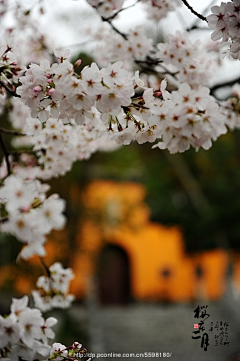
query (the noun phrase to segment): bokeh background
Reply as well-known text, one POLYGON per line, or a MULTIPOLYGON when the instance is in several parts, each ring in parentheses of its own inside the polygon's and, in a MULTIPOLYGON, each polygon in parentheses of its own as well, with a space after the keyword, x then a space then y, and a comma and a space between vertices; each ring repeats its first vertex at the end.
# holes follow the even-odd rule
MULTIPOLYGON (((134 143, 111 152, 97 152, 89 160, 75 163, 71 172, 65 177, 49 181, 52 193, 58 193, 67 200, 66 215, 68 221, 65 230, 51 233, 46 245, 47 253, 45 261, 48 266, 58 260, 66 267, 71 267, 76 275, 69 290, 77 296, 74 306, 70 311, 54 311, 61 321, 57 329, 58 341, 67 344, 79 340, 92 352, 173 352, 172 359, 183 361, 187 359, 202 360, 238 360, 238 342, 240 330, 240 216, 240 131, 236 130, 220 138, 209 151, 188 151, 183 154, 170 155, 167 151, 151 150, 151 144, 138 145, 134 143), (229 321, 230 346, 213 347, 207 355, 192 337, 195 310, 198 305, 207 305, 213 322, 229 321)), ((11 235, 0 234, 0 287, 1 297, 0 310, 3 314, 8 312, 11 297, 19 297, 25 294, 30 295, 37 279, 43 272, 39 259, 35 256, 27 262, 16 260, 21 246, 11 235)), ((51 31, 62 46, 69 45, 74 55, 72 61, 82 58, 82 67, 94 61, 94 51, 85 39, 85 34, 79 24, 79 15, 83 25, 93 21, 93 12, 79 2, 71 2, 71 6, 55 9, 58 2, 54 1, 51 12, 46 4, 46 16, 42 19, 43 26, 56 27, 51 31), (79 7, 77 12, 73 12, 74 6, 79 7)), ((178 24, 171 18, 153 31, 145 22, 147 31, 157 38, 166 39, 167 26, 183 27, 183 19, 187 24, 193 21, 185 9, 181 9, 178 24)), ((232 66, 230 76, 226 66, 222 70, 222 79, 236 76, 236 65, 232 66)), ((119 26, 129 28, 130 13, 125 24, 122 17, 118 21, 119 26)), ((142 21, 144 14, 139 10, 137 21, 142 21)), ((8 121, 7 114, 3 114, 1 125, 8 121)), ((11 138, 6 146, 11 147, 11 138)))

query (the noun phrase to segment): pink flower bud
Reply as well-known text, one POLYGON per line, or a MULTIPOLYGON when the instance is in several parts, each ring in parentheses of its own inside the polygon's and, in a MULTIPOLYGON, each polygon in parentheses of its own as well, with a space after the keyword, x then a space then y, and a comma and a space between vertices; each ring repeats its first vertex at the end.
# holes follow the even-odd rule
POLYGON ((51 88, 50 90, 49 88, 48 94, 51 96, 57 91, 53 88, 51 88))
POLYGON ((34 92, 37 93, 43 90, 42 89, 39 85, 37 87, 36 85, 33 89, 34 92))
POLYGON ((52 82, 52 79, 48 79, 47 82, 49 84, 53 83, 52 82))
POLYGON ((21 209, 22 212, 29 212, 30 211, 30 207, 26 206, 23 206, 21 209))
POLYGON ((83 345, 78 342, 74 342, 72 346, 73 350, 75 348, 81 348, 82 346, 83 345))
POLYGON ((81 58, 80 60, 79 58, 74 64, 74 69, 78 68, 80 66, 82 62, 81 58))
POLYGON ((50 72, 49 74, 48 72, 45 76, 47 76, 45 77, 49 79, 51 76, 50 72))

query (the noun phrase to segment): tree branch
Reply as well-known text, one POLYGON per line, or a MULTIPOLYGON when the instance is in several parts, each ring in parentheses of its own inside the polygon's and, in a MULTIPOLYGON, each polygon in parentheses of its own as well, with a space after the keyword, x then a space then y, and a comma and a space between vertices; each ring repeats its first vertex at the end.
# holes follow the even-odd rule
POLYGON ((17 97, 21 98, 21 96, 14 91, 8 88, 6 84, 1 80, 0 81, 0 85, 7 90, 7 92, 11 95, 15 97, 17 97))
POLYGON ((41 256, 39 256, 40 261, 45 270, 46 273, 48 278, 51 279, 51 273, 48 267, 41 256))
POLYGON ((9 176, 11 173, 11 169, 9 159, 9 154, 4 144, 1 133, 0 136, 0 144, 3 150, 6 162, 8 174, 9 176))
POLYGON ((148 56, 146 60, 140 60, 134 59, 134 62, 137 64, 142 64, 153 65, 157 65, 163 62, 163 60, 157 59, 156 60, 154 59, 148 58, 148 56))
MULTIPOLYGON (((193 25, 185 30, 190 31, 195 29, 204 30, 212 30, 209 28, 199 28, 197 24, 198 24, 199 19, 197 19, 193 24, 193 25)), ((212 0, 210 4, 205 8, 202 14, 205 15, 207 14, 209 10, 212 6, 212 4, 213 6, 215 2, 216 4, 216 0, 212 0)))
POLYGON ((36 152, 41 151, 42 151, 42 149, 40 150, 32 150, 26 149, 28 150, 20 150, 10 151, 9 154, 16 156, 23 154, 23 153, 28 154, 36 155, 36 152))
POLYGON ((222 83, 216 84, 210 88, 210 94, 213 95, 214 95, 214 92, 220 88, 229 86, 233 86, 236 83, 240 84, 240 78, 238 77, 239 78, 228 81, 222 83))
POLYGON ((187 8, 195 15, 200 19, 207 22, 207 18, 194 10, 188 3, 187 0, 182 0, 182 1, 187 8))
POLYGON ((8 134, 9 135, 22 136, 26 136, 26 134, 18 132, 18 131, 9 130, 4 128, 0 128, 0 133, 8 134))
POLYGON ((150 108, 143 105, 136 103, 132 102, 129 107, 141 108, 144 109, 148 110, 150 108))
POLYGON ((137 0, 135 3, 127 7, 121 9, 115 13, 111 16, 107 18, 107 19, 111 21, 112 20, 120 13, 123 11, 135 6, 140 0, 137 0))
POLYGON ((101 19, 102 17, 102 21, 107 22, 111 25, 112 29, 120 35, 126 40, 127 40, 127 34, 123 33, 115 27, 109 19, 110 18, 106 18, 102 16, 101 19))

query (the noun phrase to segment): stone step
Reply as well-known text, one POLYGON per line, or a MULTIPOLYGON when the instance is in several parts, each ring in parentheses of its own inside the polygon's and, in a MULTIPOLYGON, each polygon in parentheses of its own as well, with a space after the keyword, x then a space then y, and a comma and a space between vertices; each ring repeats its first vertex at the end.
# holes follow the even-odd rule
POLYGON ((223 313, 222 307, 220 303, 209 303, 207 310, 210 315, 209 319, 205 321, 206 329, 210 327, 210 321, 216 322, 225 321, 229 322, 229 327, 228 331, 230 344, 227 346, 215 346, 214 334, 209 334, 210 344, 205 352, 201 346, 201 339, 193 340, 192 338, 193 324, 198 321, 194 318, 194 310, 197 305, 183 304, 185 305, 178 304, 166 306, 161 304, 149 305, 136 304, 125 307, 118 307, 96 308, 91 316, 92 322, 91 327, 94 329, 90 332, 92 339, 90 352, 104 354, 109 357, 99 357, 98 360, 130 360, 135 361, 140 359, 136 354, 143 354, 142 358, 155 360, 158 358, 171 358, 172 361, 226 361, 230 360, 232 355, 238 351, 240 344, 239 337, 236 333, 236 328, 227 317, 227 312, 223 313), (130 357, 110 357, 112 353, 119 354, 135 354, 135 356, 130 357), (155 353, 159 353, 159 357, 149 357, 155 353))

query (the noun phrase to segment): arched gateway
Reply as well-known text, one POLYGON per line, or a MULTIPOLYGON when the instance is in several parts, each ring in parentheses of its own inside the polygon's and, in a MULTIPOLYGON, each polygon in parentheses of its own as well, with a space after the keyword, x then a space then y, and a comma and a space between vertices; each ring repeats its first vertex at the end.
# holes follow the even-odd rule
POLYGON ((116 245, 109 244, 101 250, 98 259, 97 276, 97 291, 99 300, 102 305, 119 305, 128 303, 130 299, 130 289, 129 258, 126 252, 120 247, 116 245))

